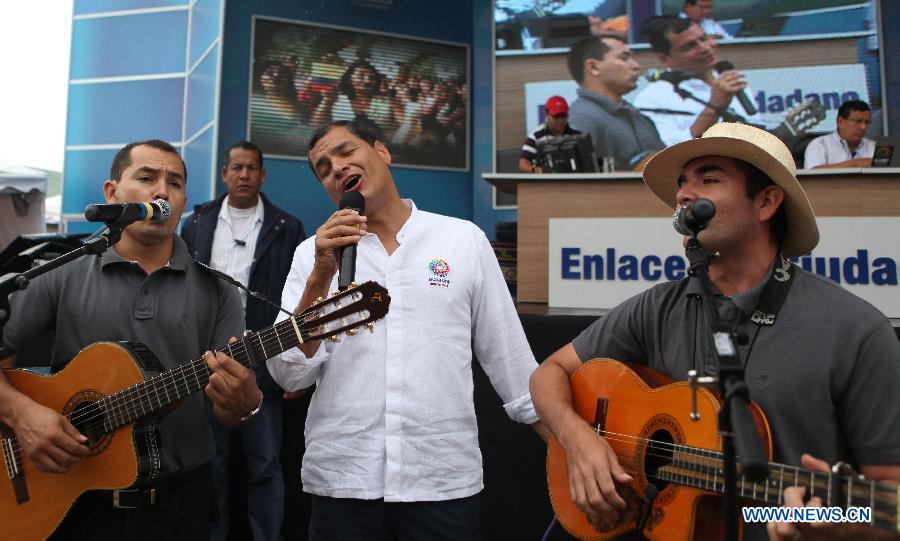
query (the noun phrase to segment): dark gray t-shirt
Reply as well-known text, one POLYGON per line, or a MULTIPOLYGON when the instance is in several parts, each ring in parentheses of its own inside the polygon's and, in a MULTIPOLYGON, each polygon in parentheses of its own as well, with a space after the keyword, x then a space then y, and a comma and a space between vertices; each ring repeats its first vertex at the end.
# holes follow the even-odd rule
MULTIPOLYGON (((773 430, 775 460, 797 466, 804 451, 832 463, 842 460, 857 464, 900 464, 900 344, 887 318, 872 306, 828 280, 795 267, 795 280, 773 326, 762 326, 743 320, 750 342, 740 348, 751 399, 761 406, 773 430)), ((572 340, 581 361, 607 356, 624 362, 645 364, 677 380, 685 380, 690 369, 708 373, 716 367, 704 311, 691 279, 657 285, 619 305, 572 340)))
POLYGON ((569 123, 577 130, 590 134, 595 148, 596 158, 614 157, 616 170, 632 170, 645 157, 655 151, 661 150, 665 146, 660 138, 655 126, 651 120, 627 103, 619 103, 580 87, 577 90, 578 97, 572 104, 569 114, 569 123))
MULTIPOLYGON (((900 462, 900 344, 887 318, 876 309, 833 282, 795 267, 793 284, 773 326, 758 325, 749 321, 748 314, 760 294, 761 286, 734 298, 731 308, 738 311, 739 327, 747 332, 749 343, 739 347, 751 398, 760 406, 772 427, 775 461, 799 466, 801 453, 809 453, 832 464, 841 460, 857 465, 892 464, 900 462)), ((690 369, 703 373, 715 372, 716 363, 709 338, 709 326, 694 280, 687 279, 655 286, 616 307, 573 340, 573 345, 581 361, 604 356, 628 363, 646 364, 676 380, 685 380, 690 369)), ((748 539, 767 539, 764 525, 758 524, 748 530, 748 539)))
MULTIPOLYGON (((52 363, 55 369, 61 368, 84 347, 99 341, 121 341, 138 342, 148 346, 166 369, 197 359, 206 351, 223 347, 231 336, 241 337, 244 327, 244 315, 237 289, 205 272, 192 261, 181 237, 174 236, 174 249, 169 265, 147 275, 136 263, 124 260, 111 247, 101 256, 86 256, 34 280, 28 288, 11 296, 12 316, 4 332, 5 345, 14 352, 47 330, 55 331, 52 363)), ((214 450, 203 391, 188 396, 181 407, 164 416, 160 428, 168 475, 190 470, 211 460, 214 450)))

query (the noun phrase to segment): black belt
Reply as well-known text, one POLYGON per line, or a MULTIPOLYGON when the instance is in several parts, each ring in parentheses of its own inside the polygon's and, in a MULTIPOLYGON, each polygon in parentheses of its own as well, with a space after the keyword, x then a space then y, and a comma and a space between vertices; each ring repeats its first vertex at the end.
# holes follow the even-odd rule
POLYGON ((201 473, 210 469, 209 463, 192 470, 180 474, 158 483, 141 487, 108 491, 103 492, 105 502, 117 509, 133 509, 154 506, 162 502, 168 492, 183 484, 201 473))

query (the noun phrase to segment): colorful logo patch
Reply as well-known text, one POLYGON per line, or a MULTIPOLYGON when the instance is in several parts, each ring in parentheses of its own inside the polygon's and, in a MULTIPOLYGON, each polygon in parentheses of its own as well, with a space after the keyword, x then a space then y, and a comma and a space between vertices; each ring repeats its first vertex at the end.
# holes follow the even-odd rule
POLYGON ((435 258, 428 263, 429 268, 433 276, 429 276, 429 285, 444 287, 449 287, 450 281, 448 277, 451 270, 450 264, 441 259, 435 258))

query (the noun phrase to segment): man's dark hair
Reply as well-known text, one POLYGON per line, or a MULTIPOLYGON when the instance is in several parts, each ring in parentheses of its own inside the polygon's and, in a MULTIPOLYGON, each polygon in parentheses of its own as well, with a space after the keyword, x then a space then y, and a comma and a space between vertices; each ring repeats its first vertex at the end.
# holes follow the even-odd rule
POLYGON ((224 163, 226 168, 230 161, 230 154, 232 150, 239 149, 257 152, 259 169, 263 169, 263 154, 260 148, 254 144, 248 141, 239 141, 226 148, 224 152, 224 163))
POLYGON ((607 35, 605 36, 594 36, 582 39, 573 44, 567 56, 567 65, 571 76, 577 83, 582 84, 584 80, 584 61, 590 58, 599 60, 603 60, 605 54, 612 49, 601 40, 608 38, 623 41, 621 37, 614 35, 607 35))
MULTIPOLYGON (((766 188, 770 186, 776 185, 770 177, 758 168, 748 162, 739 159, 733 158, 736 165, 744 174, 746 181, 746 194, 749 199, 753 199, 756 195, 766 188)), ((785 201, 782 202, 775 214, 770 221, 773 238, 781 245, 788 230, 788 224, 785 206, 785 201)))
POLYGON ((684 0, 684 5, 696 5, 698 1, 699 0, 684 0))
POLYGON ((130 154, 132 149, 139 146, 148 146, 165 152, 174 154, 179 157, 184 171, 184 182, 187 183, 187 169, 184 161, 176 148, 168 142, 156 139, 130 143, 118 151, 113 159, 110 171, 110 180, 117 182, 120 180, 123 173, 132 163, 130 154))
POLYGON ((680 34, 696 23, 690 19, 686 19, 670 16, 658 16, 650 19, 646 22, 643 28, 643 34, 654 52, 668 55, 671 50, 671 43, 665 34, 670 31, 676 34, 680 34))
POLYGON ((342 120, 329 123, 318 128, 311 137, 308 147, 308 165, 316 178, 318 178, 315 167, 310 155, 312 150, 318 141, 333 129, 339 127, 344 127, 354 135, 368 144, 374 147, 375 143, 380 140, 375 131, 368 126, 368 122, 354 119, 350 121, 342 120))
POLYGON ((841 105, 838 112, 838 116, 845 119, 848 119, 852 111, 860 111, 864 112, 871 111, 870 106, 865 102, 861 100, 848 100, 841 105))

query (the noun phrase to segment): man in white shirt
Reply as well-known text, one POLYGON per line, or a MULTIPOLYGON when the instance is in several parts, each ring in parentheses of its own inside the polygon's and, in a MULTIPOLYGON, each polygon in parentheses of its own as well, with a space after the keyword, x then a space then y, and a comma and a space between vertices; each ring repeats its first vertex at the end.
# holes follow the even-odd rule
POLYGON ((713 7, 713 0, 684 0, 683 11, 678 17, 689 19, 699 24, 707 35, 713 38, 720 39, 731 39, 732 37, 720 24, 710 17, 713 7))
POLYGON ((336 206, 344 193, 355 189, 366 198, 363 215, 351 209, 338 210, 296 251, 281 303, 297 305, 297 313, 337 289, 339 250, 357 243, 356 282, 376 281, 387 287, 392 299, 388 315, 369 332, 344 337, 340 342, 309 342, 268 361, 274 379, 288 391, 316 385, 305 428, 306 448, 302 466, 303 489, 313 495, 310 539, 479 539, 479 495, 483 480, 473 400, 472 361, 476 356, 504 403, 508 417, 541 430, 528 389, 528 379, 536 365, 496 259, 483 232, 472 223, 419 210, 411 200, 401 200, 390 171, 391 153, 371 132, 355 122, 338 121, 319 129, 310 141, 309 165, 336 206))
POLYGON ((677 85, 710 106, 688 98, 684 98, 674 91, 674 83, 667 80, 660 80, 647 84, 634 101, 634 105, 653 121, 664 143, 668 146, 684 141, 699 137, 711 126, 723 120, 736 121, 736 118, 722 118, 733 112, 751 123, 762 124, 758 111, 751 115, 734 96, 749 90, 743 73, 733 68, 719 72, 714 68, 720 60, 715 42, 695 21, 673 17, 656 17, 647 22, 643 30, 659 61, 677 77, 677 85))
MULTIPOLYGON (((262 151, 252 143, 242 140, 225 149, 222 176, 227 192, 216 199, 196 206, 193 215, 184 226, 181 233, 193 258, 234 278, 251 289, 277 302, 290 268, 291 253, 306 237, 301 221, 271 203, 260 190, 266 178, 262 151)), ((258 541, 280 539, 284 505, 284 486, 280 454, 282 443, 282 391, 271 378, 263 363, 255 368, 257 382, 264 396, 260 411, 255 418, 238 429, 248 472, 248 516, 253 538, 258 541)), ((229 468, 232 431, 222 427, 213 427, 217 453, 212 463, 217 491, 218 519, 212 523, 211 541, 224 541, 229 535, 229 468)), ((277 308, 241 292, 247 330, 258 331, 274 324, 277 308)))
POLYGON ((865 137, 872 117, 870 107, 866 102, 859 100, 849 100, 841 105, 838 112, 837 127, 835 131, 812 140, 806 148, 804 156, 804 168, 809 169, 817 168, 870 167, 875 148, 875 141, 865 137))

